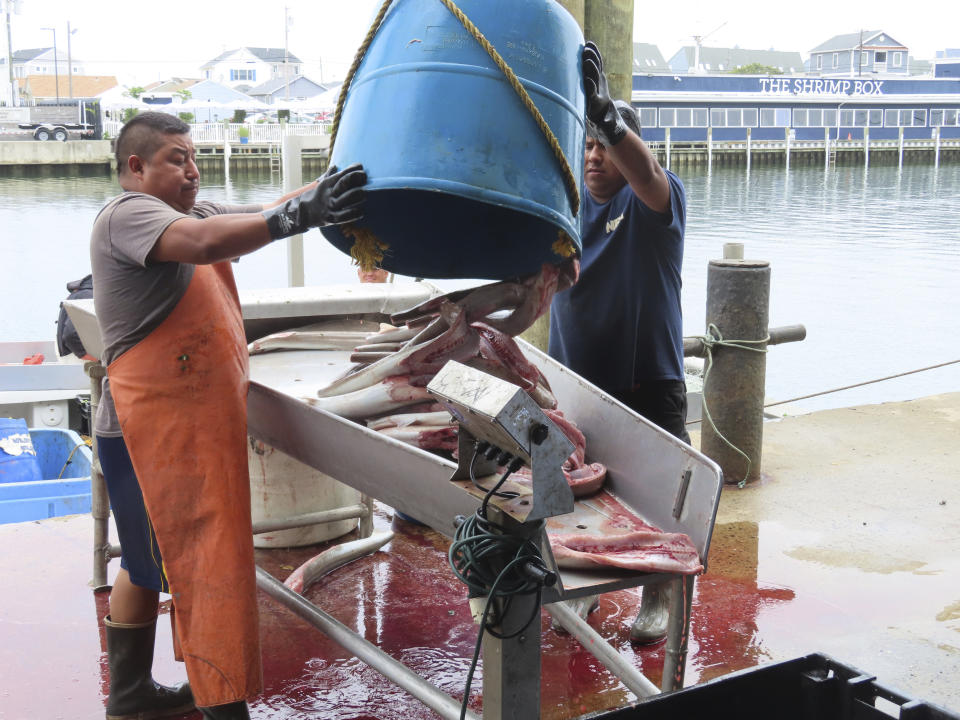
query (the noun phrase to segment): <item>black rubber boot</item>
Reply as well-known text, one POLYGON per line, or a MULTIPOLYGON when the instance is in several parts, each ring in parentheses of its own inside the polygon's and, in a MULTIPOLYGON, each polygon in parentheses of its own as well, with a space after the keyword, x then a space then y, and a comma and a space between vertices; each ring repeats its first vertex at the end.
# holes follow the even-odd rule
POLYGON ((185 683, 172 687, 163 686, 153 681, 152 672, 156 627, 156 618, 144 624, 125 624, 113 623, 108 615, 105 620, 110 678, 110 690, 106 710, 106 720, 149 720, 187 713, 196 707, 189 685, 185 683))
POLYGON ((641 605, 638 615, 630 629, 630 639, 633 643, 642 644, 651 644, 659 642, 667 636, 669 617, 670 581, 665 581, 660 583, 644 585, 642 590, 641 605))
POLYGON ((203 707, 199 708, 203 717, 218 720, 249 720, 250 716, 246 701, 238 701, 233 703, 208 707, 203 707))

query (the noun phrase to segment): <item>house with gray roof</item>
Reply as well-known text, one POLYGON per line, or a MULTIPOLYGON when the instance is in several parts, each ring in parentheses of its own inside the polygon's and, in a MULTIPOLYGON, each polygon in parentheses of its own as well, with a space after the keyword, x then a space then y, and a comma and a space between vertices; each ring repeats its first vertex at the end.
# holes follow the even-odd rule
MULTIPOLYGON (((58 47, 56 55, 57 60, 55 69, 54 62, 54 47, 45 47, 13 51, 11 64, 14 78, 25 78, 30 75, 50 75, 61 74, 67 77, 71 72, 70 64, 72 64, 72 74, 82 75, 84 70, 82 62, 72 57, 68 58, 68 53, 58 47)), ((5 55, 0 60, 0 73, 8 78, 7 64, 8 60, 5 55)))
POLYGON ((248 90, 248 95, 264 103, 272 104, 277 100, 302 100, 316 96, 334 87, 335 83, 318 83, 302 75, 297 75, 288 81, 281 78, 272 79, 248 90))
POLYGON ((666 62, 657 46, 653 44, 643 43, 633 43, 633 73, 668 73, 673 72, 666 62))
POLYGON ((784 75, 803 71, 803 61, 799 52, 768 50, 754 50, 738 48, 699 47, 699 68, 697 64, 697 46, 684 46, 669 60, 670 71, 679 74, 702 73, 729 73, 747 65, 758 64, 779 69, 784 75))
POLYGON ((281 48, 242 47, 224 52, 215 58, 202 65, 200 69, 204 79, 225 85, 244 92, 269 80, 295 77, 301 74, 302 61, 295 55, 281 48))
POLYGON ((807 65, 808 72, 828 76, 855 76, 869 74, 897 75, 904 76, 909 75, 909 59, 908 48, 883 31, 863 31, 841 35, 838 35, 812 49, 807 65))

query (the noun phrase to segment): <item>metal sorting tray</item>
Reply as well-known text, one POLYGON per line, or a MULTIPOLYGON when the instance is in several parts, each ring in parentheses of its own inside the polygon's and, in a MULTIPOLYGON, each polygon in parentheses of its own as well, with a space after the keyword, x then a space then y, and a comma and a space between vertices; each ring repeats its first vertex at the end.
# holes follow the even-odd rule
MULTIPOLYGON (((250 434, 311 466, 452 537, 456 515, 472 515, 480 501, 449 481, 456 467, 455 463, 314 407, 301 400, 342 373, 350 363, 348 351, 277 351, 251 357, 251 384, 248 399, 248 421, 250 434)), ((665 531, 687 533, 705 565, 722 485, 720 467, 697 451, 658 428, 521 339, 523 352, 544 372, 566 417, 574 421, 586 436, 588 461, 603 462, 609 469, 605 489, 640 519, 665 531)), ((248 339, 326 319, 346 317, 383 320, 440 292, 428 283, 400 284, 362 284, 313 288, 287 288, 241 293, 241 303, 248 339)), ((562 587, 543 597, 545 602, 631 587, 662 579, 664 575, 617 570, 576 571, 565 569, 560 573, 562 587)), ((575 503, 574 513, 548 521, 550 532, 593 533, 609 530, 609 514, 588 498, 575 503)), ((91 299, 64 302, 86 348, 98 357, 103 349, 91 299)))
MULTIPOLYGON (((473 514, 480 501, 449 481, 456 467, 453 462, 388 437, 301 401, 346 370, 349 353, 340 351, 282 351, 251 357, 251 387, 248 401, 249 433, 295 458, 452 537, 455 516, 473 514)), ((523 341, 524 354, 539 366, 549 380, 562 410, 587 436, 587 459, 605 463, 609 469, 605 489, 637 517, 665 531, 687 533, 705 565, 722 484, 720 469, 711 460, 655 426, 523 341)), ((632 587, 661 579, 666 576, 615 569, 587 570, 560 570, 561 586, 543 598, 545 602, 632 587)), ((575 503, 574 513, 548 520, 549 532, 568 533, 610 532, 610 509, 587 497, 575 503)))

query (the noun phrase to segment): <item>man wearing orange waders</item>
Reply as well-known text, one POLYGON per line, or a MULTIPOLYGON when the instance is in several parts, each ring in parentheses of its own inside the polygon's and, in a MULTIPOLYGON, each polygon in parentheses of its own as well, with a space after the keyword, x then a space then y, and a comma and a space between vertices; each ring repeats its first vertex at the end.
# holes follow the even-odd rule
POLYGON ((271 242, 318 226, 356 221, 362 214, 366 177, 360 165, 329 171, 317 181, 266 206, 228 206, 196 201, 200 178, 188 125, 171 115, 146 111, 124 125, 116 143, 119 183, 125 192, 107 203, 96 219, 90 241, 95 304, 108 374, 96 423, 97 436, 112 438, 104 468, 125 562, 111 594, 111 615, 105 619, 111 684, 106 713, 108 718, 154 718, 183 713, 195 703, 207 718, 249 718, 246 700, 262 691, 262 683, 246 445, 247 350, 238 297, 230 262, 271 242), (190 687, 167 688, 154 682, 151 674, 158 591, 170 592, 175 612, 174 639, 178 658, 185 662, 190 687))

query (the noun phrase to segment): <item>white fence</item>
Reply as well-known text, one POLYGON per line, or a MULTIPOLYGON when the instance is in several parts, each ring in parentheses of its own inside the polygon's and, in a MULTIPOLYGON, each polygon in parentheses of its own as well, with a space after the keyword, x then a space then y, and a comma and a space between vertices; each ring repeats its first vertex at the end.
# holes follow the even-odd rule
MULTIPOLYGON (((243 128, 249 131, 248 144, 280 144, 283 135, 318 136, 330 134, 330 123, 295 124, 263 123, 250 124, 232 123, 200 123, 190 125, 192 139, 196 145, 223 145, 225 132, 228 140, 231 144, 243 144, 238 131, 243 128)), ((104 130, 112 139, 118 136, 123 123, 118 121, 104 121, 104 130)))

